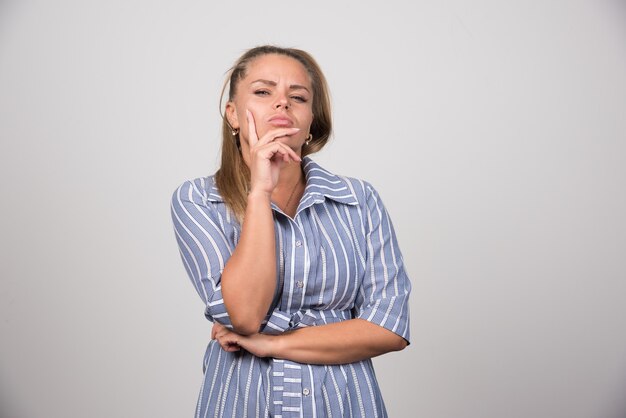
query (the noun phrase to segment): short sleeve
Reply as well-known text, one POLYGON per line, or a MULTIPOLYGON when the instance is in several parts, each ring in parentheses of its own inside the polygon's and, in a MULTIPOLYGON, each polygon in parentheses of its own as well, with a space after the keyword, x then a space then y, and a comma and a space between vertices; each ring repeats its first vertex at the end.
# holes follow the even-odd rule
POLYGON ((205 315, 209 320, 218 322, 226 326, 231 327, 230 319, 224 305, 221 290, 221 275, 227 260, 233 252, 222 228, 218 213, 213 202, 207 200, 207 194, 203 192, 202 183, 207 179, 198 179, 193 181, 187 181, 177 188, 173 194, 171 204, 171 212, 175 233, 181 256, 184 266, 196 290, 205 304, 205 315))
POLYGON ((378 194, 371 185, 365 183, 366 207, 364 211, 364 221, 366 236, 366 262, 365 273, 355 303, 356 317, 379 325, 403 337, 406 341, 410 343, 409 297, 411 289, 410 281, 405 270, 403 258, 399 248, 395 232, 390 218, 378 194))

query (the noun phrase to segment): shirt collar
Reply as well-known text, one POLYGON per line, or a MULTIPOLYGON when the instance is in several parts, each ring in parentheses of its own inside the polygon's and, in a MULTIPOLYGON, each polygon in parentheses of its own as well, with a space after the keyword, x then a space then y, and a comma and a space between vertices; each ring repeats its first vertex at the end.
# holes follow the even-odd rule
POLYGON ((224 202, 224 200, 219 191, 216 184, 215 179, 215 175, 213 175, 208 178, 210 184, 209 184, 207 188, 208 190, 207 194, 206 199, 211 202, 224 202))
MULTIPOLYGON (((305 190, 301 202, 302 207, 308 206, 312 204, 322 202, 327 198, 340 203, 351 205, 357 205, 358 201, 350 183, 344 178, 329 172, 311 159, 310 157, 305 156, 302 162, 306 183, 305 190)), ((214 176, 212 176, 208 189, 207 200, 213 202, 222 202, 224 201, 214 181, 214 176)))
POLYGON ((304 194, 301 200, 301 205, 306 205, 311 198, 315 203, 323 201, 326 198, 330 199, 339 203, 354 205, 358 204, 357 199, 350 183, 344 178, 329 172, 311 159, 310 157, 305 156, 302 163, 306 181, 306 186, 304 194))

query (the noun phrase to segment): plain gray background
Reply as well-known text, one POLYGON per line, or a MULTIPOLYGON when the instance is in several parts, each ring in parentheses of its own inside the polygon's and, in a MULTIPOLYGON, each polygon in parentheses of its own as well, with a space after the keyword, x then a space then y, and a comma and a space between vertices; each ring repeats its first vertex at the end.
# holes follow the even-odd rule
POLYGON ((619 1, 351 1, 279 2, 0 0, 1 275, 0 294, 0 410, 3 418, 191 417, 200 387, 202 357, 211 328, 179 258, 169 213, 170 194, 182 181, 214 172, 219 150, 218 96, 225 71, 246 48, 265 43, 304 48, 317 58, 329 80, 334 102, 335 138, 315 159, 333 172, 368 179, 379 190, 393 219, 412 282, 412 346, 374 360, 390 417, 463 418, 621 418, 626 416, 626 221, 626 6, 619 1))

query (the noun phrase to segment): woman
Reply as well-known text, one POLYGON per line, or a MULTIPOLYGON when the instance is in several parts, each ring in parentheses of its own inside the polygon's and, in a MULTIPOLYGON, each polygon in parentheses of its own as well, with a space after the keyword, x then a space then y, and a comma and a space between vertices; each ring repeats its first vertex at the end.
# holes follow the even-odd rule
POLYGON ((205 315, 214 325, 204 360, 204 381, 197 406, 197 417, 326 417, 383 417, 387 415, 370 358, 406 347, 409 339, 408 299, 410 287, 391 222, 376 191, 366 182, 333 174, 316 164, 308 155, 323 148, 331 132, 329 95, 323 73, 310 55, 301 50, 264 46, 249 50, 235 63, 228 78, 229 98, 225 108, 221 166, 215 175, 184 182, 173 194, 172 214, 183 263, 206 307, 205 315))

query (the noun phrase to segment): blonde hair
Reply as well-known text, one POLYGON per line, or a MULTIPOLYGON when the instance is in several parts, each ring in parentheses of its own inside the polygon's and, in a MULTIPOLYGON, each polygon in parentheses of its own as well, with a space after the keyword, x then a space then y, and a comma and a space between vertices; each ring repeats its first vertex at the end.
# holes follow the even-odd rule
MULTIPOLYGON (((228 86, 228 100, 232 101, 237 91, 238 84, 246 75, 246 71, 253 60, 264 55, 273 54, 288 56, 296 60, 302 64, 310 76, 313 91, 312 110, 314 117, 310 128, 311 140, 302 147, 302 157, 320 151, 328 141, 332 130, 332 126, 329 91, 326 80, 319 66, 312 56, 306 52, 298 49, 265 45, 250 49, 240 57, 229 71, 222 90, 222 99, 228 86)), ((222 134, 221 165, 215 175, 216 185, 227 206, 233 211, 237 219, 241 222, 245 213, 250 180, 250 173, 241 153, 239 134, 233 135, 233 129, 223 115, 222 134)))

